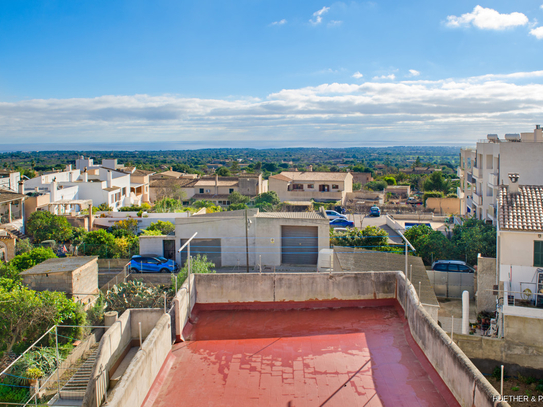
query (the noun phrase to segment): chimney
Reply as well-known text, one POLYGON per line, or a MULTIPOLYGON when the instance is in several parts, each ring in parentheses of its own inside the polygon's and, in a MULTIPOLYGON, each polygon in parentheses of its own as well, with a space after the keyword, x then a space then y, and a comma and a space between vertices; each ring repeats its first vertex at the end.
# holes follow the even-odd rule
POLYGON ((508 175, 510 182, 508 186, 508 193, 511 194, 517 194, 519 189, 519 182, 518 184, 519 178, 519 174, 517 173, 509 173, 508 175))
POLYGON ((74 182, 74 176, 75 176, 74 172, 70 170, 69 175, 69 180, 70 182, 74 182))
POLYGON ((219 177, 216 173, 215 178, 215 194, 218 195, 218 179, 219 177))
POLYGON ((107 175, 107 187, 110 188, 112 187, 112 172, 108 170, 107 175))
POLYGON ((307 168, 307 172, 312 172, 313 170, 313 166, 311 165, 310 164, 307 168))
POLYGON ((72 165, 66 165, 65 170, 66 171, 72 171, 72 165))
POLYGON ((83 172, 82 175, 82 181, 84 182, 88 182, 88 178, 87 167, 85 167, 83 172))
POLYGON ((18 183, 18 193, 20 194, 24 194, 24 180, 20 180, 18 183))
POLYGON ((57 199, 57 183, 56 181, 52 181, 50 184, 50 202, 55 202, 57 199))

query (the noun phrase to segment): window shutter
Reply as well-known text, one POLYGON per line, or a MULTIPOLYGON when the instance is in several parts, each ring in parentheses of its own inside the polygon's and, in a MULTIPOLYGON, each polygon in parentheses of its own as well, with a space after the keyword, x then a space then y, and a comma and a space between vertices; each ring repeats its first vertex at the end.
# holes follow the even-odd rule
POLYGON ((534 241, 534 267, 543 267, 543 241, 534 241))

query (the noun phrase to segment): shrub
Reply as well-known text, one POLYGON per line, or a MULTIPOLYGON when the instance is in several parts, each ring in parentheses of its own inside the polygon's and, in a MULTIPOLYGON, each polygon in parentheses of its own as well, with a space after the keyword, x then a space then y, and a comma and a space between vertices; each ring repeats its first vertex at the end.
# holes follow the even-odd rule
POLYGON ((72 234, 72 228, 68 221, 65 217, 55 215, 47 211, 38 211, 31 214, 26 224, 26 232, 31 235, 36 243, 39 243, 45 240, 54 240, 57 242, 63 242, 69 240, 72 234))

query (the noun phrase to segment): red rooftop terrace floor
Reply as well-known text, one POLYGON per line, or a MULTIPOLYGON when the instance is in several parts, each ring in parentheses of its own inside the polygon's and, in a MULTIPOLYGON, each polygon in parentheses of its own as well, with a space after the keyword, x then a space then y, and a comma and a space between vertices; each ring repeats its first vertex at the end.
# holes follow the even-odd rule
POLYGON ((201 406, 330 406, 460 406, 412 338, 400 309, 394 303, 385 301, 371 306, 358 306, 280 310, 252 309, 225 309, 220 306, 196 306, 191 317, 195 324, 189 324, 188 341, 174 346, 145 401, 144 407, 201 406))

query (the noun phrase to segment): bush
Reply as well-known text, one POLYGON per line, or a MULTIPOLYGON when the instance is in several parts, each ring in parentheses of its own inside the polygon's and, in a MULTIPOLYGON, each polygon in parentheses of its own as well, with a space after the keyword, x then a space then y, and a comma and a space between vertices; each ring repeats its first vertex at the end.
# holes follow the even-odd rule
POLYGON ((58 258, 54 252, 51 248, 37 247, 25 253, 16 256, 9 262, 9 266, 15 270, 21 272, 26 270, 48 259, 53 258, 58 258))
POLYGON ((113 235, 102 229, 94 231, 88 232, 84 237, 82 246, 80 250, 84 255, 97 255, 101 258, 109 258, 113 257, 113 248, 115 244, 115 238, 113 235))
POLYGON ((26 224, 26 232, 31 235, 36 243, 39 243, 45 240, 54 240, 57 242, 61 242, 68 241, 72 234, 72 228, 68 221, 65 217, 55 215, 47 211, 38 211, 31 214, 26 224))
MULTIPOLYGON (((192 258, 192 263, 191 272, 194 274, 200 274, 215 273, 215 264, 207 259, 206 255, 197 254, 196 256, 192 258)), ((188 265, 186 262, 177 275, 177 282, 178 288, 181 286, 187 277, 188 273, 188 265)), ((175 287, 175 278, 172 274, 171 282, 172 287, 175 287)))
POLYGON ((383 191, 388 185, 386 181, 371 181, 367 183, 366 183, 364 187, 365 189, 375 191, 383 191))
POLYGON ((159 231, 161 235, 167 235, 171 233, 175 232, 175 226, 172 222, 159 220, 157 222, 153 223, 151 223, 149 227, 147 227, 144 231, 145 234, 149 234, 147 232, 155 231, 159 231))
POLYGON ((333 234, 333 228, 330 228, 331 236, 330 242, 332 245, 354 247, 368 250, 372 250, 380 248, 388 247, 388 236, 387 232, 375 226, 368 226, 363 229, 351 228, 346 232, 341 234, 340 236, 333 234))
POLYGON ((236 203, 234 204, 230 204, 228 207, 228 211, 243 210, 248 209, 248 207, 246 204, 242 203, 236 203))

